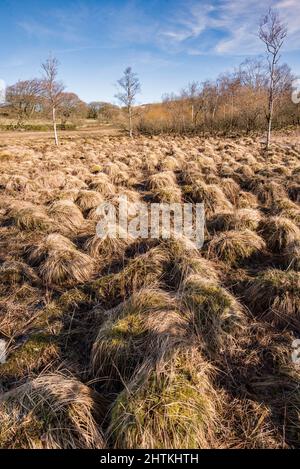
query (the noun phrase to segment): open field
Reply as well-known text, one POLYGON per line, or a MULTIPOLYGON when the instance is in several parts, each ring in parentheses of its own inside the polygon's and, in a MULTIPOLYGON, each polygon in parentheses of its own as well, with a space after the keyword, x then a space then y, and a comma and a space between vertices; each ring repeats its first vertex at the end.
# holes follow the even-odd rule
MULTIPOLYGON (((116 136, 124 134, 124 131, 117 127, 112 125, 99 125, 96 127, 92 127, 82 128, 74 130, 65 130, 60 132, 63 138, 71 137, 72 138, 79 138, 82 136, 116 136)), ((36 139, 42 139, 52 141, 53 139, 53 131, 0 131, 0 139, 5 141, 10 140, 15 140, 23 141, 29 139, 31 140, 36 139)))
POLYGON ((60 147, 55 148, 49 134, 1 134, 0 153, 0 338, 7 344, 7 361, 0 365, 0 448, 300 448, 300 366, 292 361, 292 342, 299 337, 300 309, 300 135, 277 135, 268 157, 262 154, 261 138, 220 139, 193 137, 140 137, 131 140, 125 136, 92 134, 81 132, 62 134, 60 147), (206 214, 205 242, 201 251, 184 238, 164 240, 100 239, 96 236, 97 208, 104 200, 115 203, 120 194, 126 195, 131 204, 142 200, 160 202, 204 202, 206 214))

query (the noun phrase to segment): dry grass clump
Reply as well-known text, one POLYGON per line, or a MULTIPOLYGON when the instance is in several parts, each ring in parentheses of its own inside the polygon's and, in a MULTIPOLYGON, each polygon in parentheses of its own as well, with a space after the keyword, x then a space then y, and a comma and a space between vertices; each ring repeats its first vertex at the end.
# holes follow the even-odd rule
POLYGON ((101 173, 99 173, 91 179, 89 184, 89 188, 93 190, 97 191, 103 195, 104 197, 113 195, 114 194, 116 189, 115 188, 107 174, 101 173))
POLYGON ((142 368, 133 378, 116 400, 111 413, 111 422, 108 432, 115 448, 144 449, 158 449, 209 448, 217 445, 214 433, 216 429, 217 419, 218 396, 211 384, 213 370, 211 366, 205 362, 195 348, 176 350, 169 359, 165 359, 152 368, 142 368))
POLYGON ((294 271, 300 272, 300 240, 298 240, 287 245, 283 252, 282 258, 283 262, 287 269, 296 270, 294 271))
POLYGON ((208 256, 215 259, 219 259, 233 266, 249 258, 253 255, 265 250, 266 246, 264 240, 254 232, 247 229, 242 231, 227 231, 215 236, 210 242, 208 246, 208 256))
POLYGON ((231 178, 226 178, 222 180, 221 181, 221 186, 224 193, 227 198, 233 205, 237 205, 238 197, 239 199, 240 188, 239 184, 231 178))
POLYGON ((152 191, 154 201, 161 203, 170 203, 168 204, 177 203, 181 203, 182 199, 182 195, 181 190, 179 187, 173 186, 165 186, 167 187, 157 189, 152 191))
POLYGON ((53 226, 53 221, 48 217, 46 212, 43 207, 36 206, 20 201, 18 203, 14 203, 13 207, 9 211, 8 216, 13 222, 20 230, 41 231, 46 231, 50 230, 53 226))
MULTIPOLYGON (((119 227, 118 231, 115 236, 107 236, 104 238, 98 236, 97 234, 86 241, 85 248, 91 257, 100 259, 104 262, 111 262, 113 259, 120 258, 124 255, 126 249, 134 240, 131 236, 120 227, 119 227)), ((109 231, 109 225, 108 228, 109 231)))
POLYGON ((244 208, 251 209, 249 208, 256 209, 258 205, 258 201, 256 196, 250 192, 240 191, 237 201, 237 208, 241 209, 244 208))
POLYGON ((69 239, 57 234, 52 234, 41 240, 41 241, 29 248, 29 261, 38 266, 39 273, 41 277, 47 285, 73 286, 73 285, 86 282, 90 280, 94 271, 94 266, 93 259, 89 256, 77 250, 75 246, 69 239))
POLYGON ((8 260, 0 265, 0 280, 2 284, 6 284, 10 285, 21 284, 24 282, 28 282, 33 284, 38 282, 38 277, 32 268, 23 262, 16 260, 8 260))
POLYGON ((103 173, 109 176, 112 183, 115 184, 122 184, 126 183, 129 178, 128 171, 129 169, 127 165, 123 162, 119 161, 118 163, 113 162, 109 162, 104 165, 103 169, 103 173))
POLYGON ((227 210, 232 209, 232 205, 226 197, 224 193, 220 187, 215 184, 206 184, 203 182, 198 181, 197 185, 191 188, 191 192, 189 195, 192 200, 197 203, 203 202, 204 204, 205 211, 208 216, 218 211, 227 210))
POLYGON ((0 397, 0 414, 1 418, 0 439, 1 448, 14 449, 80 449, 104 448, 105 444, 103 436, 95 420, 103 411, 103 402, 98 394, 74 378, 65 377, 59 374, 47 374, 39 377, 11 391, 4 394, 0 397))
POLYGON ((117 299, 122 300, 143 287, 158 286, 164 275, 166 267, 169 261, 169 256, 167 251, 159 247, 154 247, 144 254, 139 255, 129 261, 121 271, 115 274, 111 274, 94 281, 91 285, 92 292, 95 292, 98 298, 107 301, 114 301, 117 299))
POLYGON ((103 379, 105 388, 114 388, 116 381, 127 382, 140 365, 144 362, 154 363, 175 347, 176 343, 182 341, 187 331, 187 323, 177 308, 175 299, 162 290, 151 288, 145 288, 134 294, 125 302, 116 307, 113 311, 109 311, 105 313, 107 319, 101 327, 93 346, 92 355, 92 367, 94 375, 103 379))
POLYGON ((277 216, 264 219, 261 223, 260 228, 260 232, 266 242, 269 249, 275 252, 280 252, 287 247, 287 245, 300 240, 300 229, 290 220, 282 216, 277 216))
POLYGON ((270 269, 259 274, 250 281, 244 293, 245 298, 254 313, 262 316, 267 320, 271 320, 277 325, 285 325, 288 323, 294 323, 299 324, 300 314, 300 273, 292 270, 288 271, 283 271, 274 269, 270 269))
POLYGON ((38 242, 33 244, 30 244, 25 250, 29 260, 34 266, 37 265, 47 258, 47 257, 51 252, 56 250, 63 251, 67 251, 71 249, 75 249, 74 243, 69 239, 58 233, 50 234, 38 242))
POLYGON ((104 201, 103 197, 99 192, 90 190, 83 190, 79 192, 78 196, 75 201, 82 211, 87 211, 94 208, 98 207, 104 201))
POLYGON ((216 267, 212 262, 202 257, 196 245, 189 239, 184 236, 178 236, 164 241, 162 245, 168 252, 170 256, 170 267, 169 271, 170 275, 170 280, 178 286, 178 287, 186 277, 192 274, 197 274, 203 278, 209 280, 218 281, 219 277, 216 267))
POLYGON ((72 234, 76 234, 79 229, 83 223, 84 219, 81 211, 73 201, 65 199, 67 200, 60 200, 55 202, 49 207, 48 211, 49 215, 53 218, 58 225, 58 231, 66 232, 72 234))
POLYGON ((220 212, 215 214, 208 220, 207 225, 209 230, 216 231, 243 230, 247 229, 255 231, 258 227, 262 217, 260 212, 257 210, 249 208, 239 209, 240 210, 220 212))
POLYGON ((261 203, 269 207, 276 203, 276 201, 287 197, 287 193, 282 185, 274 181, 268 182, 264 181, 256 185, 255 181, 255 186, 253 192, 258 198, 261 203))
POLYGON ((173 171, 166 171, 164 172, 158 173, 153 175, 149 177, 147 184, 148 184, 149 190, 153 192, 163 190, 166 188, 171 188, 176 187, 176 177, 173 171))
POLYGON ((180 290, 180 298, 184 307, 188 312, 190 318, 190 322, 200 340, 200 343, 204 343, 204 353, 210 352, 215 353, 230 352, 233 344, 232 340, 242 329, 245 324, 245 317, 241 305, 229 292, 212 280, 208 280, 197 274, 192 274, 184 280, 180 290))

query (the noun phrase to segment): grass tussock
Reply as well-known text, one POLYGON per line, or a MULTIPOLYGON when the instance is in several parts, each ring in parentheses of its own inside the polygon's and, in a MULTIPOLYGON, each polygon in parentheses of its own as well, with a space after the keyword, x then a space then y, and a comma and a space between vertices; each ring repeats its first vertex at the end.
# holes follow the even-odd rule
POLYGON ((190 323, 200 341, 204 346, 205 352, 220 353, 225 352, 230 353, 234 343, 234 338, 244 329, 245 323, 245 316, 242 308, 239 302, 224 288, 213 281, 205 279, 198 274, 194 274, 187 277, 183 282, 180 293, 180 299, 184 307, 188 312, 190 323))
POLYGON ((238 231, 231 230, 215 236, 210 242, 208 248, 208 256, 213 259, 219 259, 231 265, 236 265, 241 262, 248 259, 255 254, 257 254, 264 251, 266 246, 264 240, 258 235, 250 230, 238 231))
POLYGON ((83 223, 84 219, 81 210, 77 206, 72 200, 63 199, 55 202, 49 207, 48 212, 50 217, 55 221, 59 231, 64 232, 68 234, 76 234, 79 229, 83 223))
POLYGON ((239 231, 247 229, 254 231, 257 229, 262 218, 261 213, 257 210, 249 208, 245 208, 234 211, 227 211, 214 214, 207 222, 208 229, 211 231, 222 231, 239 230, 239 231))
POLYGON ((126 137, 85 134, 61 135, 59 150, 42 136, 8 139, 2 134, 0 160, 0 345, 6 349, 6 362, 0 364, 0 446, 4 448, 158 448, 299 448, 299 370, 291 359, 293 341, 298 338, 300 303, 299 257, 300 227, 299 189, 300 180, 299 138, 291 131, 286 136, 275 133, 268 159, 261 153, 261 139, 255 136, 231 137, 162 135, 126 137), (155 203, 203 203, 205 211, 204 245, 200 248, 186 236, 179 236, 171 222, 171 239, 161 227, 159 239, 133 239, 122 232, 113 236, 97 236, 103 214, 97 210, 100 204, 110 202, 117 211, 121 196, 127 197, 129 211, 128 220, 134 223, 136 203, 155 203))
POLYGON ((288 323, 299 323, 300 301, 300 273, 292 270, 288 271, 284 271, 273 269, 269 269, 253 278, 249 283, 245 293, 245 297, 253 312, 262 316, 267 320, 270 320, 279 325, 285 325, 288 323))
POLYGON ((18 204, 14 204, 14 206, 9 212, 8 216, 13 222, 20 230, 37 231, 48 231, 53 228, 54 222, 47 215, 46 211, 41 207, 31 205, 23 202, 19 202, 18 204))
POLYGON ((143 362, 155 363, 185 338, 187 331, 187 322, 183 316, 177 308, 175 298, 169 295, 165 291, 153 288, 145 288, 134 294, 125 302, 121 304, 112 311, 106 313, 107 319, 101 327, 93 345, 92 356, 92 367, 94 375, 103 379, 105 388, 115 386, 117 381, 127 382, 143 362))
POLYGON ((106 174, 102 173, 98 173, 97 175, 92 178, 89 184, 89 188, 98 192, 104 196, 104 197, 113 195, 114 194, 116 190, 114 185, 106 174))
POLYGON ((115 274, 110 274, 92 282, 90 289, 96 294, 97 298, 107 301, 114 301, 118 299, 121 301, 140 289, 147 286, 158 286, 163 278, 169 258, 168 253, 159 247, 154 247, 144 254, 139 255, 134 258, 129 260, 126 266, 119 272, 115 274))
POLYGON ((104 238, 98 236, 97 234, 87 240, 85 244, 85 249, 93 259, 98 259, 104 263, 110 262, 114 259, 118 258, 122 258, 126 249, 134 240, 130 235, 122 231, 120 226, 118 233, 113 237, 107 236, 104 238))
POLYGON ((78 196, 75 201, 76 203, 83 212, 96 208, 102 203, 103 203, 104 199, 102 195, 99 192, 95 191, 87 190, 83 190, 79 192, 78 196))
POLYGON ((0 438, 1 448, 20 449, 99 449, 105 446, 104 438, 95 420, 103 411, 101 397, 95 392, 75 379, 56 374, 50 374, 41 376, 13 390, 2 395, 0 399, 0 413, 1 419, 0 438))
POLYGON ((214 446, 214 433, 218 419, 217 414, 218 397, 211 384, 212 367, 206 363, 195 349, 179 350, 170 358, 159 363, 154 368, 142 370, 137 374, 118 397, 112 409, 109 434, 115 448, 141 448, 158 449, 209 448, 214 446))
POLYGON ((290 244, 295 242, 300 241, 300 230, 292 221, 287 218, 280 216, 271 217, 262 221, 260 228, 260 232, 263 237, 266 241, 267 245, 269 249, 275 252, 280 252, 284 249, 290 244))
POLYGON ((48 236, 29 248, 29 261, 38 266, 39 275, 43 280, 46 285, 53 286, 71 286, 89 281, 92 277, 94 270, 94 262, 92 258, 76 249, 75 246, 69 239, 57 234, 53 234, 48 236))
POLYGON ((186 194, 186 198, 190 199, 196 203, 203 203, 204 205, 206 215, 209 216, 214 213, 219 211, 232 209, 232 205, 226 197, 222 189, 218 185, 214 184, 205 184, 204 182, 198 181, 196 185, 190 187, 188 192, 186 194))

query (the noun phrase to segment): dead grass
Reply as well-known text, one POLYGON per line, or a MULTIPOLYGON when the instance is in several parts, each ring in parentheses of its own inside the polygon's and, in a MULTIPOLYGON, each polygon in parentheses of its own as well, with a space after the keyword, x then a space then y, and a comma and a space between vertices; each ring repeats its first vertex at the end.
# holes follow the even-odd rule
POLYGON ((91 280, 94 270, 94 262, 92 258, 86 254, 77 250, 75 246, 69 239, 57 234, 52 234, 43 239, 38 243, 29 248, 29 261, 38 266, 39 274, 47 286, 71 286, 91 280))
POLYGON ((92 356, 92 364, 93 374, 105 380, 104 385, 106 389, 116 386, 116 381, 127 382, 143 362, 155 363, 170 351, 174 349, 177 343, 183 340, 187 332, 187 322, 177 308, 176 299, 165 292, 155 288, 145 288, 134 294, 125 302, 121 304, 113 310, 105 313, 107 319, 102 326, 93 345, 92 356))
POLYGON ((7 348, 7 362, 0 365, 0 446, 4 448, 242 448, 299 448, 299 371, 291 360, 292 343, 298 336, 300 303, 299 259, 300 225, 299 189, 300 180, 299 143, 277 137, 267 158, 262 156, 260 138, 229 138, 165 136, 139 137, 77 135, 62 137, 59 150, 43 137, 2 139, 0 165, 0 336, 7 348), (206 222, 204 247, 200 249, 186 237, 173 234, 170 239, 146 240, 120 236, 102 239, 96 235, 96 226, 101 217, 96 208, 103 202, 111 202, 117 208, 120 194, 127 197, 131 209, 136 202, 184 202, 205 203, 206 222))
POLYGON ((99 449, 105 447, 104 438, 95 420, 103 411, 101 397, 86 386, 75 379, 58 374, 43 375, 1 396, 0 401, 0 411, 1 419, 0 440, 2 448, 25 449, 90 449, 95 448, 99 449))
POLYGON ((285 325, 290 322, 299 324, 300 300, 300 274, 292 270, 286 272, 274 269, 270 269, 258 275, 250 281, 248 287, 245 291, 245 296, 255 314, 261 314, 265 320, 270 320, 279 325, 285 325))
POLYGON ((211 375, 213 371, 210 365, 206 363, 195 349, 185 351, 177 350, 172 357, 161 362, 151 369, 141 369, 118 397, 112 409, 109 434, 114 443, 114 448, 138 448, 161 449, 208 448, 214 446, 214 433, 217 423, 217 410, 218 398, 210 382, 211 375))
POLYGON ((83 223, 84 218, 80 210, 72 200, 60 200, 55 202, 50 206, 48 210, 49 216, 53 218, 57 225, 57 231, 68 234, 72 235, 76 234, 79 229, 83 223))
POLYGON ((246 260, 255 254, 257 254, 264 251, 266 246, 264 240, 258 235, 256 233, 249 230, 237 231, 231 230, 215 236, 210 242, 208 248, 208 257, 214 259, 219 259, 231 265, 236 265, 242 261, 246 260))
POLYGON ((280 216, 275 217, 270 217, 266 219, 261 222, 260 231, 261 234, 266 241, 267 245, 269 249, 275 252, 280 252, 284 249, 290 244, 300 240, 300 230, 292 221, 287 218, 280 216))

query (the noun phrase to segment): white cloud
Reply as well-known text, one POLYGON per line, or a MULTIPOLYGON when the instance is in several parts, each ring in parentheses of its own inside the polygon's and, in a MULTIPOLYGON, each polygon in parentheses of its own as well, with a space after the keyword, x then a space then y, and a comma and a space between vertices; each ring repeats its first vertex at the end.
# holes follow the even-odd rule
MULTIPOLYGON (((295 50, 300 49, 300 0, 237 0, 180 0, 176 2, 170 2, 169 12, 160 15, 158 10, 153 16, 143 8, 137 0, 128 0, 118 7, 108 2, 100 2, 97 7, 88 6, 79 2, 77 8, 49 10, 48 15, 49 22, 44 16, 44 22, 32 18, 23 20, 19 25, 29 34, 40 38, 44 37, 59 38, 70 44, 72 50, 79 50, 83 47, 96 48, 99 44, 94 33, 90 31, 91 27, 98 31, 102 41, 100 46, 113 47, 133 46, 140 45, 148 47, 156 47, 166 54, 181 52, 191 55, 215 54, 220 55, 247 55, 261 53, 262 45, 257 36, 259 19, 267 10, 269 6, 276 7, 282 18, 288 25, 289 35, 285 45, 285 50, 295 50)), ((158 1, 153 0, 155 6, 159 5, 158 1)))
POLYGON ((267 10, 270 5, 277 9, 283 21, 287 23, 289 32, 288 38, 285 45, 285 50, 295 50, 300 49, 300 0, 270 0, 269 4, 259 0, 227 0, 211 1, 191 0, 181 4, 180 8, 168 24, 163 26, 163 30, 160 34, 162 46, 167 49, 171 46, 177 51, 184 51, 193 55, 199 55, 207 53, 243 55, 248 54, 255 54, 261 52, 261 44, 257 36, 258 26, 260 18, 267 10))

